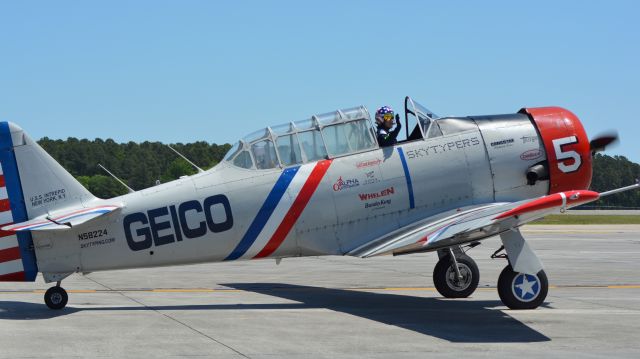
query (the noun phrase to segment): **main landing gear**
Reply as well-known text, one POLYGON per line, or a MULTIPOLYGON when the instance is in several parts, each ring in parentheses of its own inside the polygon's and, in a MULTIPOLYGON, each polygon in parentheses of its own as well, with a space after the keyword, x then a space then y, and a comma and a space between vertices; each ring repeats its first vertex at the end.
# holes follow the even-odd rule
MULTIPOLYGON (((540 306, 546 298, 548 291, 548 280, 545 271, 542 269, 535 274, 527 274, 514 271, 510 260, 509 263, 502 271, 499 276, 497 287, 498 293, 500 298, 505 305, 511 309, 519 310, 524 309, 534 309, 540 306)), ((506 254, 497 254, 504 249, 504 245, 491 256, 492 259, 501 258, 509 259, 506 254)))
POLYGON ((63 309, 66 305, 68 301, 68 295, 66 291, 60 286, 61 282, 59 280, 55 286, 50 288, 45 292, 44 299, 47 306, 51 309, 57 309, 55 310, 63 309))
POLYGON ((507 265, 500 274, 497 287, 499 296, 503 303, 511 309, 535 309, 543 303, 547 295, 548 289, 548 282, 546 274, 543 269, 534 275, 514 272, 511 265, 507 265))
MULTIPOLYGON (((474 260, 466 254, 461 246, 438 250, 439 259, 433 271, 433 280, 436 288, 441 295, 447 298, 466 298, 475 292, 479 282, 479 272, 478 267, 474 260)), ((543 303, 548 293, 548 280, 544 270, 540 270, 535 274, 522 273, 514 271, 510 260, 508 265, 503 269, 498 279, 497 288, 500 299, 509 309, 535 309, 543 303)), ((499 258, 509 259, 506 254, 497 254, 505 248, 502 247, 491 256, 492 259, 499 258)), ((469 245, 471 249, 480 243, 475 242, 469 245)), ((521 251, 519 256, 526 252, 521 251)), ((533 272, 542 266, 538 266, 533 272)))
POLYGON ((447 298, 465 298, 471 295, 477 288, 479 281, 479 270, 477 265, 474 260, 463 252, 461 246, 454 250, 450 248, 444 251, 439 251, 440 259, 434 268, 433 279, 436 288, 441 295, 447 298))

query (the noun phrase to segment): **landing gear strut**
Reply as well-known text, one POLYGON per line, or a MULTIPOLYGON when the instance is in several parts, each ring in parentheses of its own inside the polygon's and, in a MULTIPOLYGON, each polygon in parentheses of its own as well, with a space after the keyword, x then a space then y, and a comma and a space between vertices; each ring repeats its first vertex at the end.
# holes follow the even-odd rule
POLYGON ((465 254, 458 247, 455 251, 449 247, 448 253, 442 254, 434 269, 433 276, 433 280, 436 288, 441 295, 447 298, 465 298, 471 295, 477 288, 479 281, 479 271, 477 265, 473 259, 465 254))
POLYGON ((58 309, 63 309, 66 305, 68 301, 68 297, 67 293, 60 285, 61 282, 57 282, 56 286, 50 288, 45 292, 44 299, 47 306, 51 309, 60 310, 58 309))

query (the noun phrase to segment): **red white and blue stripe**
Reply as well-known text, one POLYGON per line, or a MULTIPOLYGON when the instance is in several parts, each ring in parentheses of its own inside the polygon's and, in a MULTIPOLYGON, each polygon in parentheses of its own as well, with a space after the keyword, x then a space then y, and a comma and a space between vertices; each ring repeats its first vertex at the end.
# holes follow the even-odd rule
POLYGON ((260 258, 267 257, 277 250, 284 241, 300 216, 329 168, 332 160, 324 160, 318 162, 285 169, 278 179, 241 240, 234 250, 225 260, 260 258))
MULTIPOLYGON (((28 220, 26 209, 16 161, 8 122, 0 122, 0 228, 11 224, 28 220)), ((0 281, 34 281, 38 272, 31 234, 27 232, 23 233, 0 231, 0 281)))

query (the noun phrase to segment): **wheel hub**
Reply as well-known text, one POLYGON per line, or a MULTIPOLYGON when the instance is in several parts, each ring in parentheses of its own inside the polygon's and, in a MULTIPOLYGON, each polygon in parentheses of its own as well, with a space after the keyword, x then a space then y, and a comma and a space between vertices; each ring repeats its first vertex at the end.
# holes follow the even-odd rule
POLYGON ((537 298, 541 290, 540 282, 537 276, 523 273, 519 273, 519 274, 515 276, 512 282, 511 289, 514 296, 519 300, 523 302, 530 302, 537 298))
POLYGON ((462 278, 458 278, 456 271, 453 265, 448 268, 446 274, 446 282, 449 288, 456 291, 462 291, 466 289, 471 285, 472 281, 472 274, 471 270, 467 265, 463 263, 458 263, 458 269, 462 278))
POLYGON ((59 293, 53 293, 50 298, 52 303, 55 304, 59 304, 62 302, 63 298, 61 294, 59 293))

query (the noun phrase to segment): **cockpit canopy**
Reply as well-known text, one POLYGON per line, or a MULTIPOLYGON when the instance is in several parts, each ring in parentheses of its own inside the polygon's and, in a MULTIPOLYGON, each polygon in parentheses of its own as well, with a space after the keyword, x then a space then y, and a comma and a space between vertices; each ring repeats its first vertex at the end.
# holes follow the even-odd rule
MULTIPOLYGON (((234 145, 223 159, 237 167, 248 169, 264 169, 279 168, 367 151, 378 148, 374 127, 371 122, 369 113, 365 107, 361 106, 313 116, 308 119, 266 128, 248 135, 234 145)), ((398 143, 430 139, 478 129, 471 118, 439 117, 425 107, 406 96, 405 101, 405 123, 406 139, 398 143)))
POLYGON ((370 116, 365 107, 361 106, 318 115, 315 115, 308 119, 266 128, 248 135, 234 145, 223 159, 238 167, 249 169, 267 169, 279 167, 283 167, 361 152, 377 148, 377 144, 370 120, 370 116))

